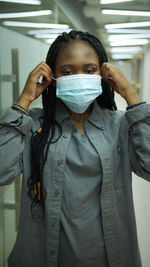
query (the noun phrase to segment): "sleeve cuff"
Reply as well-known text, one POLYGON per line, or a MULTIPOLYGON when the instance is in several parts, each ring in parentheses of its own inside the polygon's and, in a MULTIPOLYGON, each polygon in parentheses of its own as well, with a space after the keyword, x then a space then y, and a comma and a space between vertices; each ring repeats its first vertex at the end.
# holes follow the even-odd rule
POLYGON ((127 120, 129 124, 129 126, 130 126, 136 123, 137 122, 141 121, 149 117, 150 120, 150 104, 141 104, 143 105, 139 105, 135 107, 134 108, 127 111, 125 115, 127 120))
POLYGON ((33 125, 32 118, 22 113, 20 113, 16 111, 11 108, 10 108, 1 116, 0 121, 0 125, 4 125, 9 127, 13 127, 14 128, 22 134, 25 135, 32 129, 33 125))

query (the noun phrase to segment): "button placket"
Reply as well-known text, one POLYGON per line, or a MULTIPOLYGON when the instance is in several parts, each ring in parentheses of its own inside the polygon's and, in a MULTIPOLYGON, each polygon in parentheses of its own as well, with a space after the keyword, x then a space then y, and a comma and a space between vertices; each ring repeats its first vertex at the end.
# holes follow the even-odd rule
POLYGON ((55 255, 56 251, 54 249, 50 249, 50 253, 52 256, 55 255))
POLYGON ((59 224, 61 205, 61 194, 64 177, 64 173, 63 169, 65 161, 67 149, 69 142, 71 134, 70 128, 69 128, 65 126, 63 129, 64 134, 62 134, 62 136, 58 141, 56 146, 54 162, 54 167, 52 175, 53 178, 51 190, 51 194, 50 199, 49 197, 51 208, 50 206, 49 213, 49 235, 48 239, 49 247, 49 254, 48 259, 49 257, 49 263, 53 266, 55 259, 57 262, 57 254, 59 243, 59 224))
POLYGON ((51 225, 53 228, 56 224, 56 220, 52 220, 51 225))
POLYGON ((57 162, 58 166, 61 166, 63 162, 62 160, 58 160, 58 164, 57 162))
POLYGON ((56 189, 54 193, 54 196, 57 197, 60 193, 60 191, 56 189))

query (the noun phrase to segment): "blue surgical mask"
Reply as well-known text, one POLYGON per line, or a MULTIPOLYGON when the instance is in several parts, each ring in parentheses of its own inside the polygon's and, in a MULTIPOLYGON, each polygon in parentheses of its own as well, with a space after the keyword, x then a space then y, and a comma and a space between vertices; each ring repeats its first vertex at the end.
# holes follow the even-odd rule
POLYGON ((98 96, 102 94, 101 80, 101 76, 100 75, 88 74, 75 74, 77 75, 73 75, 63 76, 56 79, 56 96, 62 100, 71 110, 77 113, 82 113, 87 110, 89 106, 98 96))

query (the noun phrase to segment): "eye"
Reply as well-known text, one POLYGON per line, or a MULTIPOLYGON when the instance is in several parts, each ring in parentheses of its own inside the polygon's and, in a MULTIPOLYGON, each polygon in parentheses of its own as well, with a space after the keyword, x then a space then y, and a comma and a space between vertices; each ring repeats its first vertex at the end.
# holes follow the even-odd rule
POLYGON ((63 75, 71 75, 72 73, 72 71, 70 70, 65 70, 63 73, 63 75))
POLYGON ((89 69, 87 70, 86 71, 87 74, 92 74, 94 72, 93 69, 89 69))
POLYGON ((92 68, 88 69, 86 71, 87 74, 93 74, 96 70, 92 68))

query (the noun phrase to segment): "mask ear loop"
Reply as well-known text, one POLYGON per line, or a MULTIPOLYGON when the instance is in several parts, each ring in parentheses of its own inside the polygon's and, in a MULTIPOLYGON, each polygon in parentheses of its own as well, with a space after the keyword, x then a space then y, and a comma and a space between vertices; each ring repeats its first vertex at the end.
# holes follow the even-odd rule
POLYGON ((56 81, 57 79, 53 77, 51 78, 56 81))

